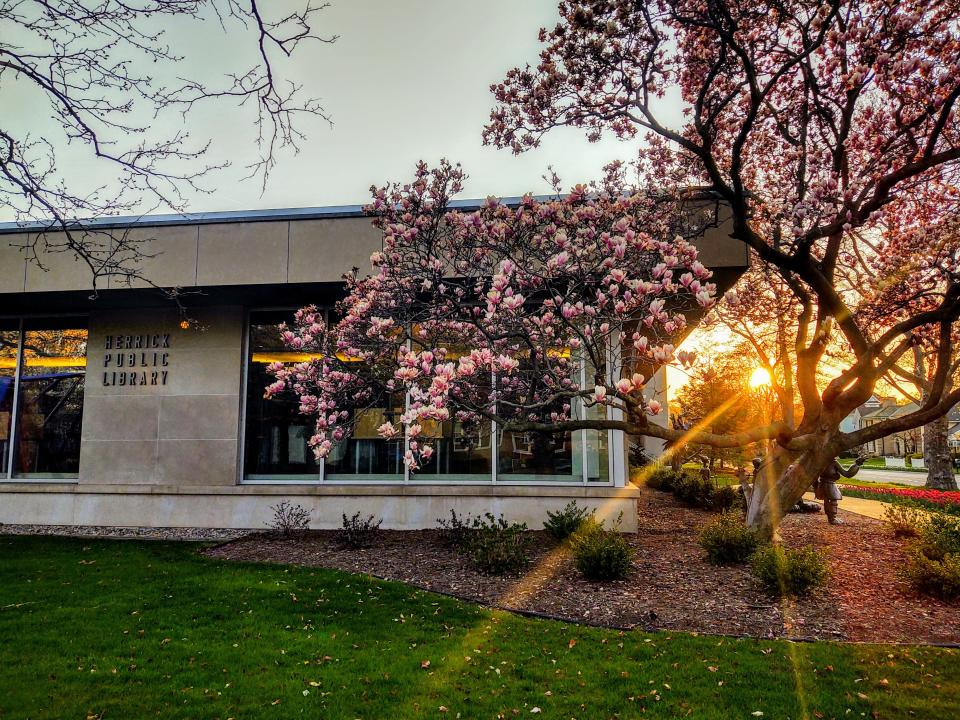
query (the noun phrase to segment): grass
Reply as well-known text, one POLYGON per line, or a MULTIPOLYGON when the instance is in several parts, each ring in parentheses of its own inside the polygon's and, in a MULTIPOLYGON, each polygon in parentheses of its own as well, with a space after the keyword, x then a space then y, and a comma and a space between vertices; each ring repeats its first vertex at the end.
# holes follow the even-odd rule
POLYGON ((960 652, 952 649, 742 640, 674 633, 616 632, 495 612, 393 583, 326 570, 218 562, 197 556, 194 545, 0 536, 0 718, 373 718, 539 717, 552 718, 672 717, 723 718, 957 717, 960 682, 960 652))

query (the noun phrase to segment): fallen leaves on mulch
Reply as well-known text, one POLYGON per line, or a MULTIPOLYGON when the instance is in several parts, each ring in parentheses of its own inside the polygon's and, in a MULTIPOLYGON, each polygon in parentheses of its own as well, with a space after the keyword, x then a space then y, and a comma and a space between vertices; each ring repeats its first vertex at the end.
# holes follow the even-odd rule
POLYGON ((830 586, 796 602, 770 599, 755 586, 747 567, 715 567, 705 561, 695 538, 711 514, 681 506, 669 495, 650 491, 637 502, 641 531, 627 538, 636 551, 629 580, 602 584, 583 581, 573 566, 569 553, 541 531, 533 533, 532 563, 522 576, 493 577, 481 575, 460 555, 442 544, 436 531, 382 531, 377 547, 359 550, 342 549, 335 543, 333 531, 313 531, 286 540, 259 533, 204 551, 209 556, 228 560, 277 562, 339 569, 394 580, 498 607, 537 613, 597 625, 652 628, 723 634, 864 641, 960 642, 960 608, 913 595, 895 576, 904 550, 879 521, 843 512, 844 526, 829 526, 822 514, 789 515, 782 527, 783 540, 791 546, 813 545, 828 552, 833 574, 830 586))

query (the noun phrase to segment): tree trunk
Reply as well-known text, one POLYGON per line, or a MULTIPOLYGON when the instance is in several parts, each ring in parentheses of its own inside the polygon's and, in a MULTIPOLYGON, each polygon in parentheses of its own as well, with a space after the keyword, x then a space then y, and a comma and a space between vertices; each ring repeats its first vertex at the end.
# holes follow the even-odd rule
POLYGON ((806 451, 800 454, 777 447, 762 465, 754 479, 754 485, 746 520, 748 526, 755 530, 766 540, 774 539, 781 519, 790 508, 795 505, 833 458, 823 449, 829 445, 826 438, 816 451, 806 451))
POLYGON ((928 474, 925 487, 933 489, 957 491, 958 487, 954 473, 947 439, 948 435, 948 421, 946 417, 941 417, 923 427, 924 457, 928 474))

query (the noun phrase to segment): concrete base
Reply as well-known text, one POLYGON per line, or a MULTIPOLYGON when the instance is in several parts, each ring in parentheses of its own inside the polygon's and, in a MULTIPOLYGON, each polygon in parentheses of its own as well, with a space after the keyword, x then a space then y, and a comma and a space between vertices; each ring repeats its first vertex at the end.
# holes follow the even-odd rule
POLYGON ((383 517, 385 529, 419 529, 436 527, 437 518, 448 518, 452 508, 459 514, 501 513, 510 521, 524 522, 532 529, 540 529, 548 511, 557 511, 573 499, 582 507, 595 509, 598 518, 614 522, 622 512, 620 529, 625 532, 637 531, 636 497, 640 494, 636 488, 590 487, 404 485, 244 485, 229 487, 130 486, 50 483, 50 485, 12 483, 0 485, 0 523, 140 527, 183 527, 265 529, 273 514, 271 507, 284 499, 312 510, 311 527, 321 529, 340 528, 343 514, 383 517))

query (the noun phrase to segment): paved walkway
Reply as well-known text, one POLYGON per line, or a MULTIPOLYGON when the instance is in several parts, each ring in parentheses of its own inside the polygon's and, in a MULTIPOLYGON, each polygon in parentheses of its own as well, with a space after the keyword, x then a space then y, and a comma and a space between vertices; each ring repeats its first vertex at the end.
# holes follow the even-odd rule
POLYGON ((854 478, 859 481, 887 483, 893 483, 921 487, 925 485, 927 478, 927 473, 923 472, 888 470, 862 468, 854 478))
MULTIPOLYGON (((865 516, 877 519, 883 519, 884 508, 886 503, 874 500, 845 496, 840 503, 840 509, 846 511, 865 516)), ((813 493, 808 493, 804 495, 804 499, 809 500, 815 500, 813 493)))

